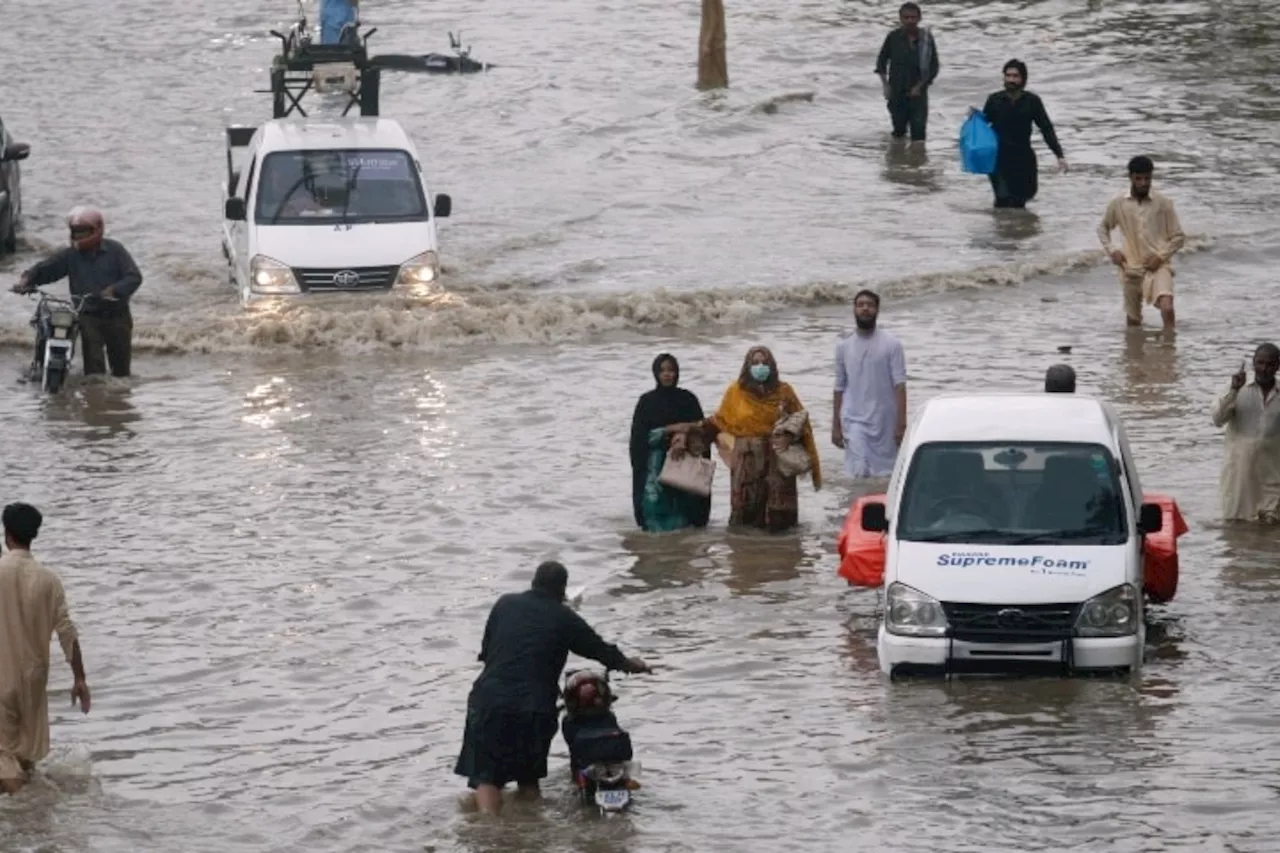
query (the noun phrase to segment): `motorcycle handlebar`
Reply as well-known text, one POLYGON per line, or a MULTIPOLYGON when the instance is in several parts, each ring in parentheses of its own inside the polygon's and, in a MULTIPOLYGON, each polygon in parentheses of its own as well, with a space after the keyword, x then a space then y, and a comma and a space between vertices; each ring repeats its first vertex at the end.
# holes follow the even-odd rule
POLYGON ((114 302, 119 300, 114 297, 102 297, 96 294, 72 295, 66 298, 52 295, 42 289, 42 286, 35 286, 23 291, 12 291, 30 298, 38 297, 50 302, 70 305, 78 312, 88 300, 100 300, 106 302, 114 302))

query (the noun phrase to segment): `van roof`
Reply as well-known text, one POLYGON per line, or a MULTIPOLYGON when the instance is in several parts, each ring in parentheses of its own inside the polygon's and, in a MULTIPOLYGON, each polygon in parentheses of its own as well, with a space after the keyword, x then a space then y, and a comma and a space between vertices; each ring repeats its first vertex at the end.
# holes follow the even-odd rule
POLYGON ((414 151, 411 140, 400 124, 394 119, 379 117, 328 117, 310 118, 293 117, 270 120, 262 125, 262 144, 265 151, 387 148, 414 151))
POLYGON ((932 398, 925 403, 912 431, 912 443, 916 445, 928 442, 975 441, 1087 442, 1110 447, 1113 443, 1114 412, 1108 403, 1095 397, 1071 393, 1043 393, 943 395, 932 398))

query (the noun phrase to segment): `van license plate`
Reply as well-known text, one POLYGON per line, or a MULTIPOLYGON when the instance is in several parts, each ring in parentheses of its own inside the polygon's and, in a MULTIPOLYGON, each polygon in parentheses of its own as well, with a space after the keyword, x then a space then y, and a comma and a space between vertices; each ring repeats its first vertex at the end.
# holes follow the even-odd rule
POLYGON ((597 790, 595 793, 595 801, 603 810, 612 811, 623 809, 629 802, 630 798, 630 792, 625 789, 614 789, 610 790, 597 790))

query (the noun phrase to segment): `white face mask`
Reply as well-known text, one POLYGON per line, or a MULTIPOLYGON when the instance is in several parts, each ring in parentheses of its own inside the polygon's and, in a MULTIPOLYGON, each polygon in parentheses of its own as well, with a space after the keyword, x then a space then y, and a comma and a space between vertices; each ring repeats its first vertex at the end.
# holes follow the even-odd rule
POLYGON ((771 369, 768 364, 755 364, 750 366, 750 374, 755 381, 763 383, 770 377, 771 369))

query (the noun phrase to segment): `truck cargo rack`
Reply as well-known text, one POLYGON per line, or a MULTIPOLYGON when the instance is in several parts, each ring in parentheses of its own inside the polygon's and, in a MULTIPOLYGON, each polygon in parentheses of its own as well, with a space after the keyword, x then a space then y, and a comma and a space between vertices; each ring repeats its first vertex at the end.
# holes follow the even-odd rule
POLYGON ((301 103, 306 94, 313 90, 321 94, 344 93, 349 97, 341 115, 346 116, 358 104, 361 116, 379 116, 381 69, 370 61, 367 50, 367 40, 378 28, 369 29, 356 43, 319 44, 300 34, 305 32, 305 18, 286 35, 275 30, 269 31, 281 41, 281 53, 274 58, 270 72, 270 90, 256 90, 273 95, 273 118, 284 118, 295 113, 305 118, 307 114, 301 103))

